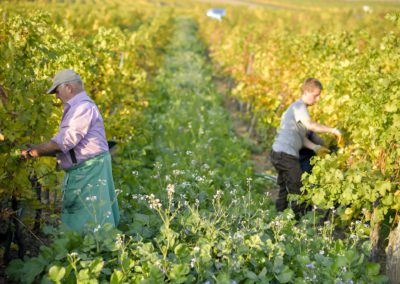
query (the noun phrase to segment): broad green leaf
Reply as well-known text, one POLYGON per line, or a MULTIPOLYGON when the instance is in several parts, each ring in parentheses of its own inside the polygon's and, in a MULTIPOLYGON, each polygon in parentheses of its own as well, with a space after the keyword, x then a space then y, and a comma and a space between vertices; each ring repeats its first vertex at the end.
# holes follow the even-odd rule
POLYGON ((49 270, 49 275, 50 279, 56 282, 62 281, 60 280, 65 276, 66 270, 64 267, 56 266, 51 266, 49 270))
POLYGON ((288 268, 290 267, 285 266, 281 273, 280 273, 276 276, 277 280, 281 283, 288 283, 293 280, 294 273, 293 271, 288 268))
POLYGON ((110 283, 113 284, 118 284, 122 283, 122 281, 124 277, 124 273, 121 271, 114 269, 114 271, 112 275, 111 274, 110 283))
POLYGON ((366 268, 366 274, 369 276, 375 276, 379 275, 380 269, 380 265, 377 263, 367 263, 366 268))

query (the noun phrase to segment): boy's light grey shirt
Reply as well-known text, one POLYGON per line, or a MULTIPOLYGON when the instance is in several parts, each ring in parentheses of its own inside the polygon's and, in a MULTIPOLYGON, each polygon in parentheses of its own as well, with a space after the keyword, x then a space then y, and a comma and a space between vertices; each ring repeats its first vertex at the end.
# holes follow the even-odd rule
POLYGON ((310 116, 307 109, 307 105, 300 99, 291 104, 285 112, 284 112, 276 138, 272 147, 273 151, 278 152, 283 152, 287 154, 292 155, 298 158, 299 156, 299 151, 303 146, 304 140, 307 130, 303 122, 310 119, 310 116))

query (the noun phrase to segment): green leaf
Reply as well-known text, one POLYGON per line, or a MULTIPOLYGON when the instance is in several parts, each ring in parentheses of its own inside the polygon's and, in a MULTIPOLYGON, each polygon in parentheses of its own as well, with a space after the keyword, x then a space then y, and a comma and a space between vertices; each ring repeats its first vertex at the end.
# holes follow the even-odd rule
POLYGON ((267 273, 267 270, 265 266, 259 274, 258 277, 261 278, 265 277, 267 273))
POLYGON ((375 276, 379 275, 380 269, 380 265, 377 263, 367 263, 366 268, 366 274, 369 276, 375 276))
POLYGON ((83 269, 79 271, 77 279, 78 281, 89 280, 90 280, 90 276, 89 269, 83 269))
POLYGON ((256 274, 253 272, 249 270, 248 270, 245 272, 245 276, 249 279, 256 281, 258 280, 258 278, 257 274, 256 274))
POLYGON ((283 258, 281 256, 277 256, 274 261, 273 271, 274 273, 278 273, 281 272, 281 271, 283 267, 283 258))
POLYGON ((392 205, 394 200, 393 195, 391 192, 390 194, 389 194, 382 198, 382 204, 389 206, 392 205))
POLYGON ((175 265, 174 265, 169 275, 170 279, 175 283, 182 283, 186 281, 185 276, 190 272, 190 268, 188 264, 177 264, 175 265))
POLYGON ((290 270, 288 266, 285 266, 280 274, 276 276, 277 280, 281 283, 287 283, 291 281, 293 279, 294 273, 292 270, 290 270))
POLYGON ((49 277, 45 275, 40 281, 40 284, 54 284, 54 280, 53 282, 49 277))
POLYGON ((387 192, 391 190, 391 182, 389 181, 377 181, 376 184, 376 190, 378 190, 381 196, 384 196, 386 192, 387 192))
POLYGON ((397 111, 398 109, 397 104, 396 106, 396 102, 390 102, 386 104, 385 107, 385 111, 391 113, 393 113, 397 111))
POLYGON ((320 191, 318 192, 317 192, 312 196, 312 200, 314 204, 321 204, 323 201, 325 197, 325 196, 324 192, 320 191))
POLYGON ((144 214, 136 213, 135 213, 133 218, 134 222, 136 222, 142 224, 148 224, 150 220, 149 216, 144 214))
POLYGON ((21 279, 26 283, 30 283, 33 282, 36 277, 42 273, 45 267, 44 263, 39 258, 34 258, 26 262, 23 269, 22 273, 24 274, 25 279, 21 279))
POLYGON ((61 280, 65 275, 66 269, 64 267, 56 266, 57 265, 53 266, 49 269, 49 275, 50 279, 56 282, 62 281, 61 280))
POLYGON ((11 261, 7 268, 6 269, 6 274, 10 277, 14 279, 20 279, 21 273, 22 270, 25 264, 26 263, 19 259, 17 259, 12 261, 11 261))
POLYGON ((185 245, 181 243, 175 247, 174 252, 176 256, 177 257, 183 260, 190 258, 190 252, 189 248, 185 245))
POLYGON ((114 271, 110 279, 110 284, 118 284, 122 283, 122 281, 124 277, 124 273, 121 271, 114 269, 114 271))
POLYGON ((93 272, 96 275, 98 275, 101 271, 104 265, 104 262, 102 258, 100 257, 98 257, 91 263, 89 268, 92 274, 93 272))

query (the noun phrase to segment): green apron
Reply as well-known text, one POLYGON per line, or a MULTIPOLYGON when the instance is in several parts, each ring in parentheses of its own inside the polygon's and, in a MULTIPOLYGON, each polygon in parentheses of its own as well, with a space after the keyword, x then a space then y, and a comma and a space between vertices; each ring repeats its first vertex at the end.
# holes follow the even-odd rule
POLYGON ((116 197, 112 173, 110 152, 105 152, 67 170, 64 177, 62 189, 63 193, 62 198, 62 206, 61 219, 63 223, 67 225, 70 229, 81 232, 86 226, 93 230, 97 230, 106 223, 110 223, 114 226, 118 225, 120 216, 119 213, 117 197, 116 197))

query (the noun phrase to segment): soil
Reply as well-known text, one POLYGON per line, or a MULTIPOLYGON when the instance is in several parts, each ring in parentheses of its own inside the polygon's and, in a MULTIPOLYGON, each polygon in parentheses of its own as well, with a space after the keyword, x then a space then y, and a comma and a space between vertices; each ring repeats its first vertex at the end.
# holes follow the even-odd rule
MULTIPOLYGON (((51 237, 43 233, 41 228, 38 232, 34 232, 33 227, 32 221, 27 218, 18 221, 22 237, 22 243, 24 246, 24 257, 33 257, 38 255, 40 251, 40 247, 43 245, 49 245, 51 242, 51 237)), ((8 265, 4 259, 4 248, 6 244, 5 235, 4 233, 8 230, 8 226, 10 226, 11 220, 6 220, 2 219, 1 222, 2 230, 0 245, 0 284, 5 283, 11 284, 14 283, 18 283, 9 279, 6 275, 5 271, 8 265)), ((11 261, 19 258, 18 254, 19 250, 19 245, 15 242, 11 243, 10 255, 11 261)), ((51 213, 43 210, 42 216, 42 220, 47 220, 47 223, 53 226, 56 226, 58 221, 51 217, 51 213)), ((28 212, 27 216, 28 215, 34 217, 34 212, 28 212)))

